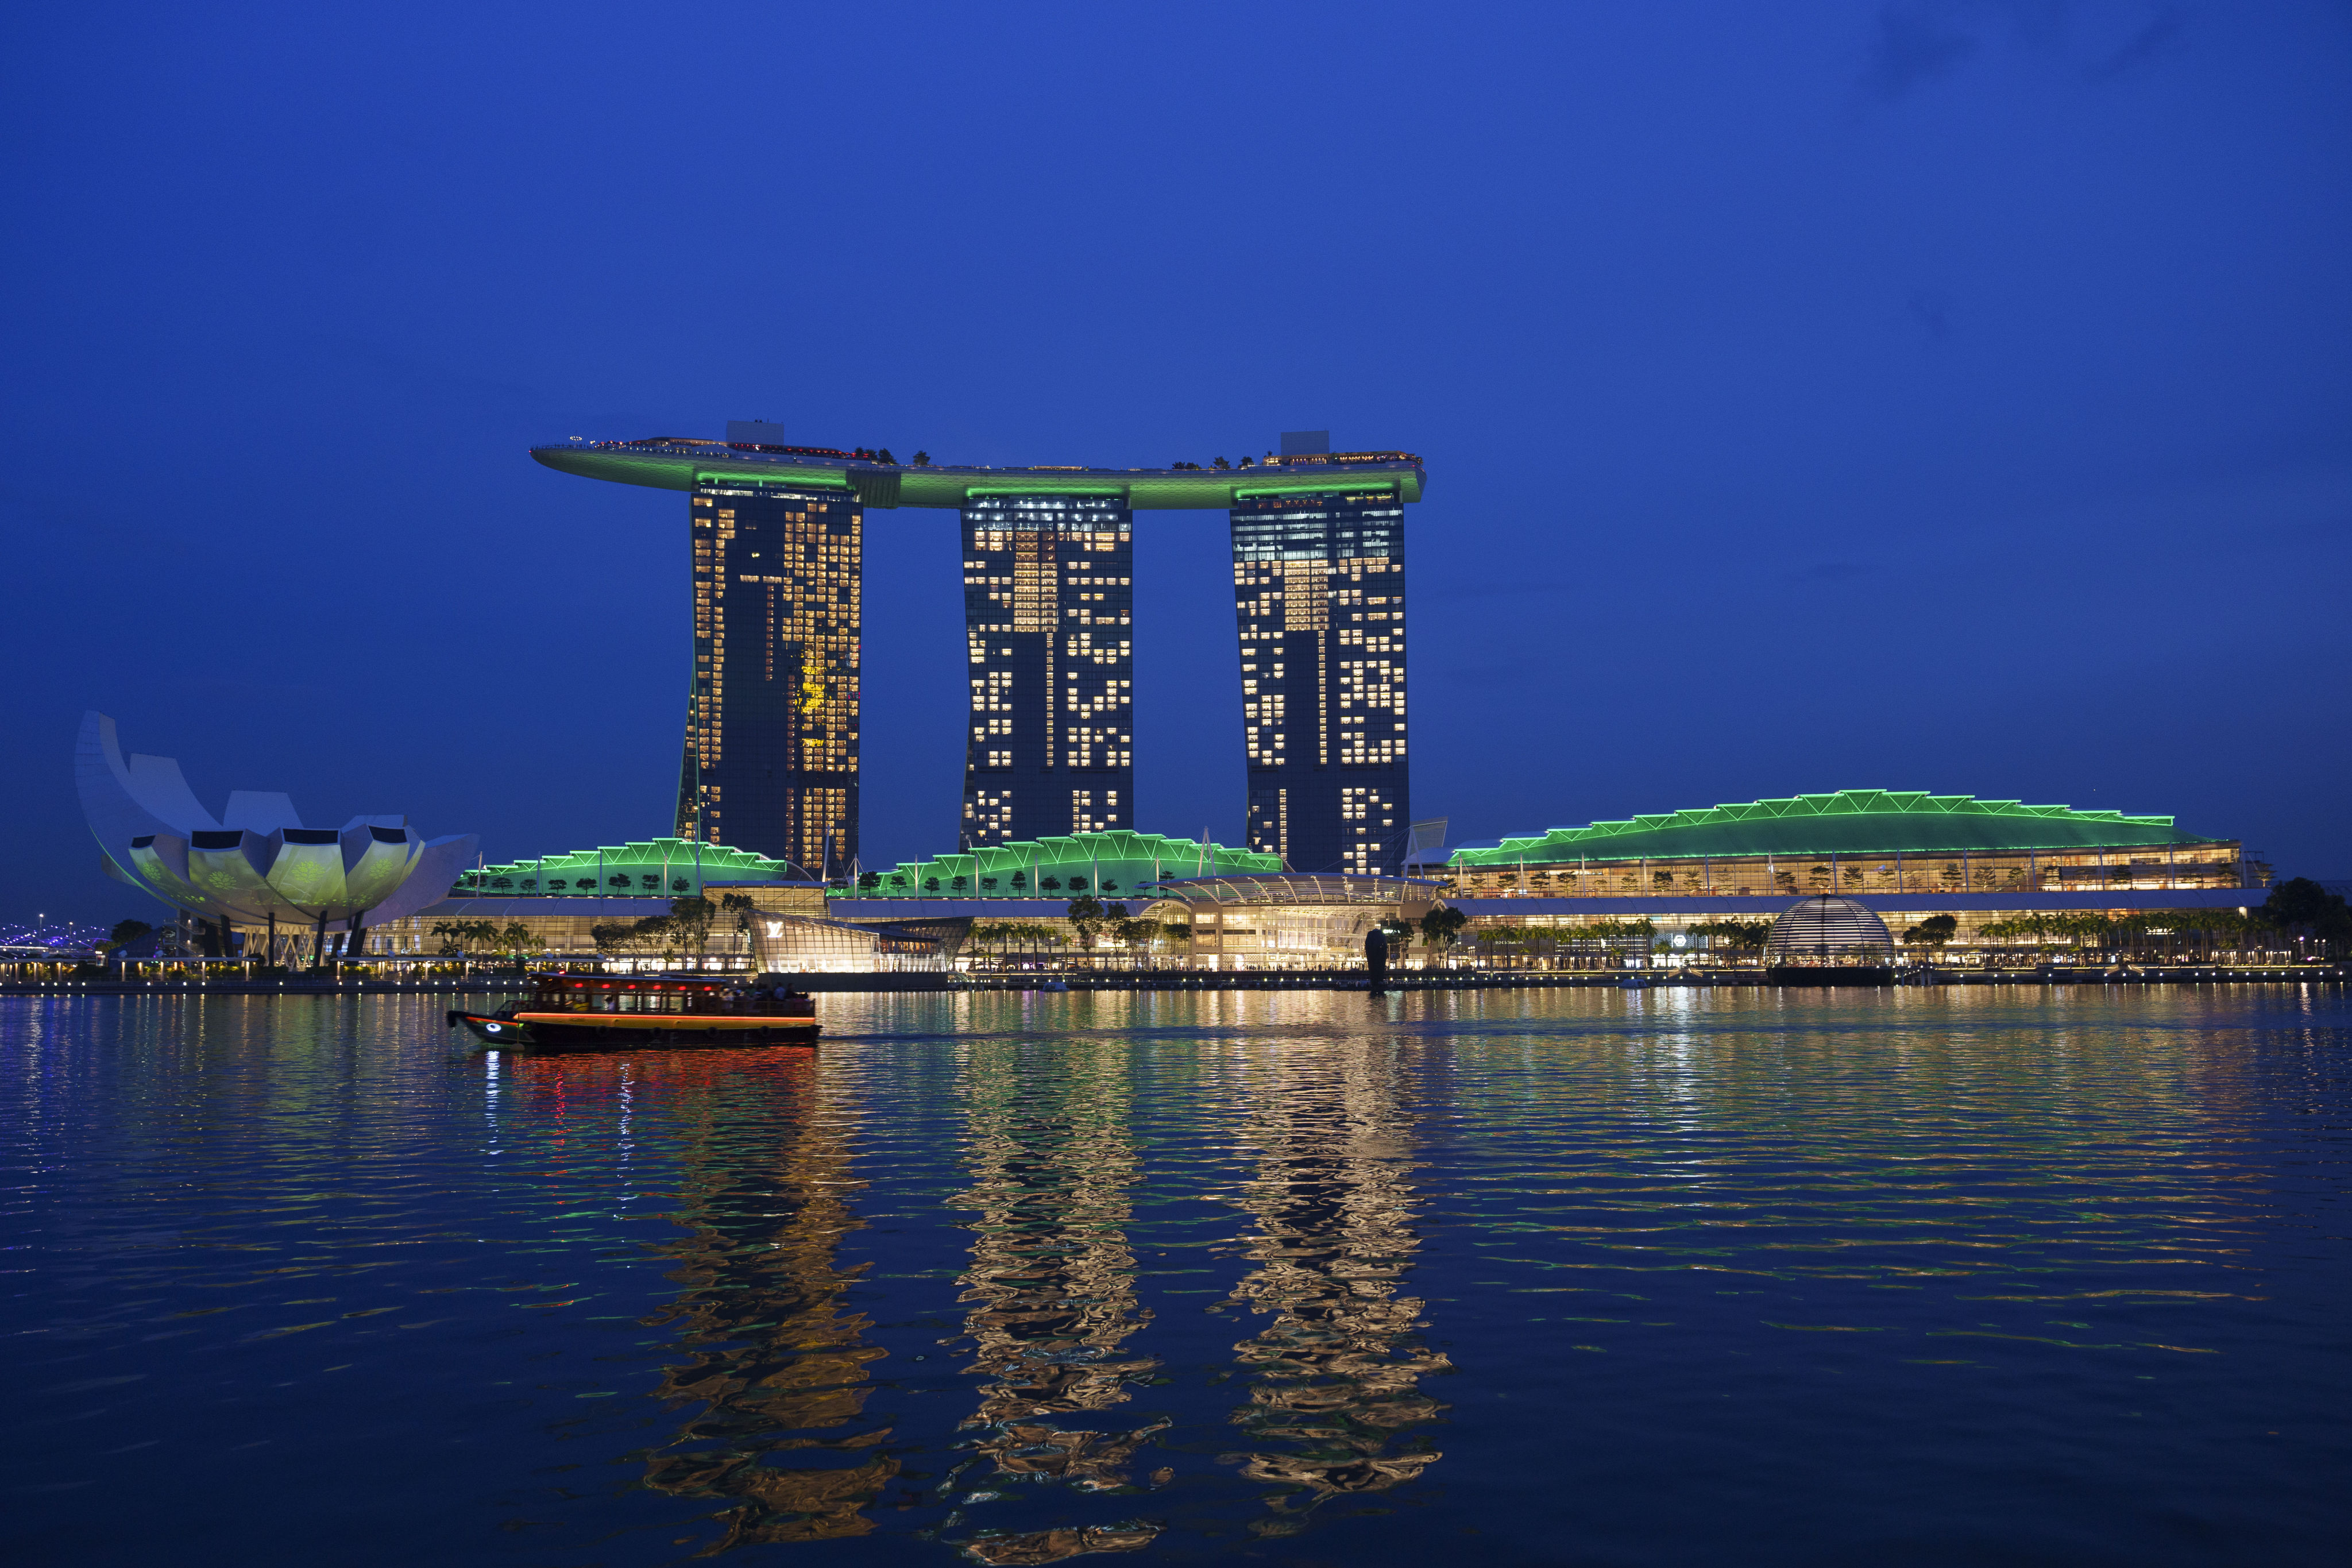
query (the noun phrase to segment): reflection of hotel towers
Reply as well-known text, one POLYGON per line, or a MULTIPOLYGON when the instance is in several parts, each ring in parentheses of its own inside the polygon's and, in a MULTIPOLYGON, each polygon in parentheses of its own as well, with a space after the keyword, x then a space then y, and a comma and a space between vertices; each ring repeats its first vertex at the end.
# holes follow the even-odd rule
POLYGON ((968 1087, 973 1186, 961 1202, 981 1212, 961 1300, 975 1303, 965 1323, 978 1352, 969 1371, 986 1377, 977 1412, 963 1425, 992 1428, 977 1449, 993 1458, 999 1473, 1062 1479, 1087 1491, 1122 1485, 1124 1466, 1153 1427, 1118 1434, 1061 1427, 1065 1417, 1129 1401, 1128 1384, 1158 1368, 1157 1358, 1122 1353, 1122 1344, 1150 1319, 1135 1302, 1135 1259, 1123 1232, 1140 1164, 1126 1123, 1129 1107, 1123 1053, 1107 1046, 1093 1058, 1097 1067, 1050 1090, 1021 1077, 1019 1061, 1007 1059, 1001 1074, 975 1065, 968 1087))
POLYGON ((690 1358, 668 1367, 654 1398, 701 1405, 665 1448, 648 1453, 646 1486, 673 1495, 728 1501, 717 1516, 727 1531, 702 1556, 748 1543, 811 1541, 866 1534, 874 1525, 860 1510, 899 1466, 887 1455, 857 1456, 887 1437, 887 1430, 855 1431, 868 1392, 865 1364, 887 1352, 861 1342, 869 1321, 839 1303, 860 1270, 837 1268, 834 1255, 843 1237, 862 1225, 847 1205, 853 1184, 845 1110, 821 1095, 811 1066, 785 1098, 731 1102, 714 1092, 683 1159, 682 1198, 674 1220, 686 1234, 666 1247, 681 1293, 646 1324, 676 1326, 690 1358))
POLYGON ((1005 495, 971 497, 962 510, 970 702, 961 845, 967 847, 1132 826, 1132 521, 1124 500, 1111 497, 1005 495))
POLYGON ((1261 1085, 1247 1137, 1265 1152, 1242 1200, 1258 1218, 1256 1233, 1243 1238, 1244 1254, 1257 1265, 1227 1300, 1275 1321, 1236 1348, 1241 1367, 1254 1377, 1250 1404, 1233 1415, 1251 1443, 1241 1473, 1279 1488, 1268 1501, 1278 1516, 1253 1526, 1261 1534, 1287 1534, 1304 1526, 1303 1515, 1337 1495, 1383 1490, 1416 1478, 1442 1455, 1399 1436, 1402 1429, 1435 1419, 1444 1407, 1416 1386, 1424 1374, 1451 1369, 1447 1357, 1419 1343, 1423 1301, 1397 1294, 1417 1247, 1406 1153, 1410 1129, 1399 1102, 1394 1066, 1360 1047, 1318 1056, 1276 1070, 1281 1081, 1261 1085))
POLYGON ((852 496, 746 482, 698 487, 689 502, 696 658, 677 803, 677 834, 786 859, 819 876, 851 864, 857 853, 862 507, 852 496))

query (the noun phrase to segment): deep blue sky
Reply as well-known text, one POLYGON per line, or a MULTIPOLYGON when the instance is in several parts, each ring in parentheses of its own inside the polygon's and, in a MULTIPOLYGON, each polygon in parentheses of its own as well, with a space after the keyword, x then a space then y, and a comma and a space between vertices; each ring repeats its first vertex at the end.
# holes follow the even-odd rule
MULTIPOLYGON (((179 755, 200 795, 283 787, 315 821, 389 809, 510 858, 667 829, 688 660, 684 498, 557 476, 523 456, 549 438, 716 432, 730 416, 955 461, 1150 464, 1265 450, 1286 426, 1426 456, 1429 500, 1409 512, 1415 806, 1468 840, 1631 813, 1840 787, 1925 788, 2156 813, 2270 850, 2285 872, 2352 876, 2345 598, 2352 571, 2352 14, 2340 5, 1948 4, 1386 6, 48 7, 18 14, 0 70, 6 197, 1 506, 10 548, 2 915, 129 913, 140 901, 102 879, 70 791, 69 744, 85 706, 112 711, 131 748, 179 755)), ((866 863, 952 848, 961 763, 961 592, 951 515, 868 517, 866 863)), ((1138 519, 1139 826, 1237 837, 1244 796, 1223 515, 1138 519)))

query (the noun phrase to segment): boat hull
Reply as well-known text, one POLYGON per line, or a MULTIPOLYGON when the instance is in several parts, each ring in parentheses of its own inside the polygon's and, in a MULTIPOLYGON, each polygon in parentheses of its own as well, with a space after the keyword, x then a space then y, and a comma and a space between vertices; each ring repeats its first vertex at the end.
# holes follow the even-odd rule
POLYGON ((710 1015, 519 1013, 509 1017, 452 1010, 446 1016, 449 1025, 463 1027, 488 1048, 546 1051, 604 1051, 650 1048, 737 1047, 782 1045, 814 1046, 822 1027, 814 1017, 710 1015))

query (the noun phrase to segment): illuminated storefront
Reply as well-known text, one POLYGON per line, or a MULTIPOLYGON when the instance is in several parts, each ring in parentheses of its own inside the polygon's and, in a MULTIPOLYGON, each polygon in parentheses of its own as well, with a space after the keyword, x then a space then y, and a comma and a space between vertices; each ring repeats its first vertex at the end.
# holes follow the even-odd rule
MULTIPOLYGON (((1160 899, 1146 913, 1189 932, 1188 962, 1195 968, 1222 971, 1350 968, 1363 965, 1365 938, 1378 926, 1405 937, 1412 922, 1433 909, 1440 889, 1433 882, 1375 875, 1270 873, 1170 879, 1156 889, 1160 899)), ((1406 940, 1394 944, 1402 956, 1406 940)))

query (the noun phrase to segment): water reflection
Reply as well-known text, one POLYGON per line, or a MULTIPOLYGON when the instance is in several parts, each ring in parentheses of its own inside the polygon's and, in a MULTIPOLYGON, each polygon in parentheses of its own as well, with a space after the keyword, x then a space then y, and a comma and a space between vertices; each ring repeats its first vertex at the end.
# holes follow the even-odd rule
MULTIPOLYGON (((814 1060, 775 1053, 720 1052, 666 1060, 658 1070, 678 1149, 677 1237, 660 1246, 679 1294, 644 1323, 674 1331, 688 1356, 667 1366, 652 1397, 691 1412, 668 1444, 641 1454, 647 1488, 677 1496, 722 1500, 720 1536, 696 1554, 709 1556, 748 1543, 803 1542, 861 1535, 875 1528, 862 1510, 899 1467, 896 1458, 870 1451, 890 1436, 887 1427, 857 1430, 870 1389, 866 1364, 887 1352, 862 1341, 870 1321, 841 1300, 865 1267, 839 1268, 835 1258, 843 1238, 863 1224, 852 1211, 855 1111, 814 1060), (756 1074, 737 1058, 761 1056, 756 1074)), ((581 1064, 530 1061, 524 1069, 577 1075, 581 1064)))
POLYGON ((1045 1563, 1092 1553, 1419 1564, 1473 1548, 1497 1562, 1558 1561, 1563 1516, 1591 1562, 1698 1561, 1735 1540, 1769 1562, 1920 1558, 2177 1562, 2222 1542, 2268 1564, 2335 1563, 2347 1533, 2343 1228, 2352 1018, 2338 997, 2066 987, 2035 998, 1957 986, 1870 994, 1474 993, 1403 998, 1387 1017, 1288 995, 840 1000, 819 1064, 779 1051, 563 1061, 453 1051, 435 998, 16 1000, 0 1010, 12 1275, 0 1316, 17 1375, 2 1559, 149 1563, 163 1528, 185 1558, 296 1556, 325 1535, 354 1564, 653 1563, 755 1542, 837 1542, 765 1555, 1045 1563), (352 1529, 352 1477, 385 1501, 352 1529))
POLYGON ((1382 1491, 1416 1479, 1443 1456, 1407 1429, 1434 1421, 1447 1408, 1418 1387, 1423 1376, 1451 1369, 1447 1357, 1421 1342, 1423 1300, 1400 1293, 1417 1249, 1410 1151, 1412 1130, 1396 1058, 1387 1047, 1353 1045, 1319 1049, 1286 1047, 1253 1081, 1244 1135, 1260 1155, 1240 1199, 1258 1223, 1239 1243, 1253 1268, 1230 1293, 1225 1307, 1273 1321, 1235 1348, 1251 1399, 1232 1415, 1252 1447, 1229 1458, 1247 1479, 1272 1484, 1265 1500, 1273 1514, 1250 1525, 1260 1536, 1294 1533, 1312 1511, 1341 1495, 1382 1491))
MULTIPOLYGON (((1165 1422, 1084 1424, 1073 1418, 1130 1402, 1130 1386, 1151 1379, 1160 1363, 1126 1344, 1152 1317, 1136 1302, 1135 1258, 1126 1233, 1141 1164, 1129 1124, 1132 1096, 1127 1049, 1110 1045, 1063 1047, 1046 1073, 1017 1048, 976 1052, 965 1072, 971 1188, 959 1202, 978 1213, 971 1223, 975 1237, 960 1300, 973 1303, 963 1325, 977 1352, 967 1372, 983 1377, 977 1409, 961 1425, 980 1434, 948 1485, 1060 1484, 1080 1493, 1125 1489, 1137 1451, 1165 1422), (984 1461, 985 1476, 964 1474, 984 1461)), ((1138 1550, 1158 1533, 1153 1526, 1126 1523, 982 1535, 965 1544, 973 1557, 992 1563, 1041 1563, 1087 1552, 1138 1550)))

